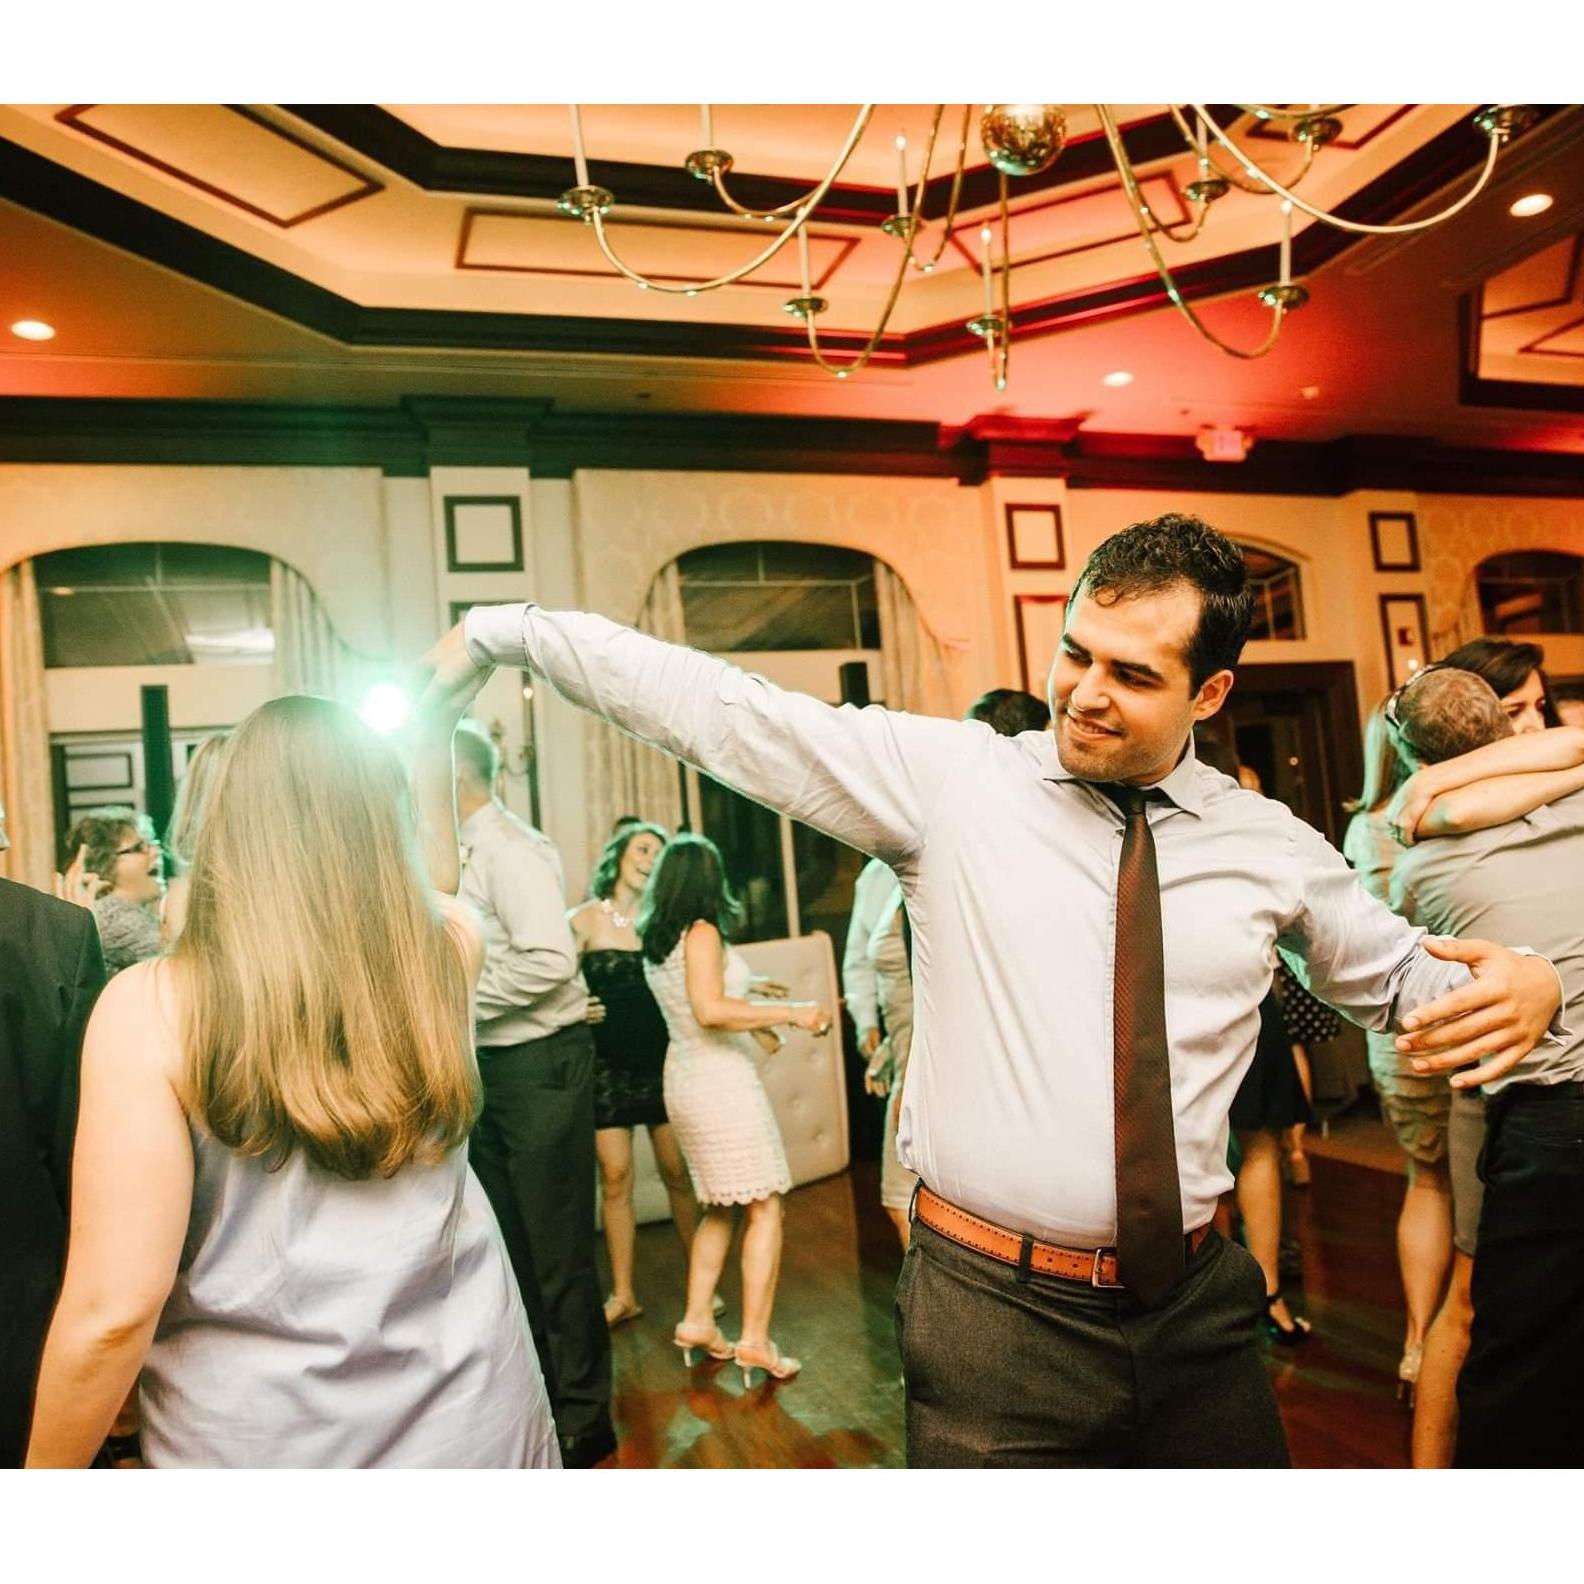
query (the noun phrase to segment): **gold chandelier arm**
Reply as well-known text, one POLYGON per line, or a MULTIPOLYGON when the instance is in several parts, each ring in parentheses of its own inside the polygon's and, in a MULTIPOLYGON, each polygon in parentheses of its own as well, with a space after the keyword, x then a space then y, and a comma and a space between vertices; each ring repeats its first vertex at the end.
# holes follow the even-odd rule
POLYGON ((752 210, 738 203, 726 189, 724 181, 725 165, 716 165, 711 174, 711 180, 717 194, 727 208, 740 217, 764 221, 771 221, 809 209, 822 197, 847 163, 866 129, 875 107, 873 103, 861 107, 846 141, 839 152, 835 165, 825 180, 817 189, 818 196, 812 200, 806 196, 765 211, 752 210))
MULTIPOLYGON (((1207 151, 1203 157, 1205 172, 1221 178, 1240 190, 1256 196, 1272 196, 1274 189, 1262 182, 1250 181, 1236 170, 1228 170, 1212 159, 1207 151)), ((1289 185, 1294 187, 1307 176, 1319 147, 1315 142, 1305 142, 1302 162, 1296 173, 1289 180, 1289 185)), ((1199 145, 1177 106, 1172 104, 1170 111, 1185 139, 1197 154, 1199 145)), ((1174 238, 1172 240, 1187 240, 1191 238, 1174 238)))
POLYGON ((865 368, 872 358, 884 334, 903 285, 911 254, 905 247, 900 257, 897 271, 878 323, 862 350, 847 364, 835 364, 827 358, 819 344, 815 313, 809 312, 805 317, 810 348, 815 361, 822 370, 841 379, 865 368))
POLYGON ((1003 171, 999 177, 999 213, 1001 233, 1000 327, 999 334, 993 333, 986 338, 996 390, 1005 390, 1008 377, 1012 325, 1010 302, 1010 230, 1007 175, 1003 171))
POLYGON ((918 218, 918 223, 908 237, 908 251, 911 262, 923 272, 930 272, 939 261, 950 238, 959 205, 972 117, 972 103, 964 106, 962 129, 954 174, 946 210, 942 218, 942 233, 933 253, 928 260, 920 260, 912 248, 912 242, 923 222, 922 211, 926 180, 938 129, 945 107, 938 107, 931 131, 914 206, 914 213, 918 218))
POLYGON ((1281 108, 1270 106, 1239 103, 1236 108, 1260 120, 1302 119, 1308 117, 1331 116, 1349 107, 1346 103, 1320 106, 1309 106, 1302 109, 1281 108))
POLYGON ((615 252, 606 236, 603 209, 597 205, 586 211, 584 218, 593 225, 597 243, 606 260, 623 276, 643 288, 655 290, 665 294, 689 296, 739 282, 774 257, 796 233, 827 193, 851 152, 851 146, 862 132, 873 105, 864 107, 864 112, 838 162, 816 188, 802 200, 797 216, 764 249, 745 265, 736 270, 710 280, 679 284, 664 283, 645 276, 626 265, 615 252))
POLYGON ((1252 360, 1264 356, 1275 345, 1286 309, 1280 302, 1271 308, 1271 326, 1264 340, 1253 349, 1243 349, 1229 344, 1207 327, 1182 295, 1156 242, 1145 213, 1145 209, 1134 172, 1109 106, 1096 105, 1098 116, 1126 191, 1133 206, 1141 236, 1171 301, 1201 336, 1226 354, 1246 360, 1252 360))
POLYGON ((1208 114, 1205 106, 1194 104, 1193 108, 1203 117, 1209 130, 1216 140, 1231 153, 1254 179, 1263 182, 1270 191, 1292 203, 1294 207, 1318 221, 1355 234, 1376 235, 1395 235, 1412 233, 1430 228, 1454 216, 1476 199, 1487 185, 1493 172, 1502 139, 1501 131, 1491 129, 1485 164, 1473 187, 1465 194, 1437 214, 1420 220, 1398 224, 1372 224, 1350 221, 1310 204, 1267 174, 1229 138, 1208 114))

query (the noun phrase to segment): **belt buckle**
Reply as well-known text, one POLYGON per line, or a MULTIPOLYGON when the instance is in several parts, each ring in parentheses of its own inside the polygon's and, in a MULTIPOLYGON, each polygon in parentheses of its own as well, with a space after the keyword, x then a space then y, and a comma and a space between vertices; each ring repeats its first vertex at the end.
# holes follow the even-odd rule
POLYGON ((1107 1254, 1115 1258, 1117 1251, 1113 1245, 1095 1248, 1091 1274, 1091 1284, 1094 1288, 1102 1290, 1121 1290, 1125 1285, 1119 1281, 1104 1281, 1101 1276, 1101 1261, 1107 1254))

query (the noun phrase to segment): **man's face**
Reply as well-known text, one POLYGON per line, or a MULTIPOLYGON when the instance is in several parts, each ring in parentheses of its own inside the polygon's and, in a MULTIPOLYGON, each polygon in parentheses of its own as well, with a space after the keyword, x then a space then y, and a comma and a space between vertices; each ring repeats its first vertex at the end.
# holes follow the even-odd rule
POLYGON ((1107 602, 1082 590, 1069 606, 1063 638, 1049 677, 1049 690, 1059 756, 1064 767, 1079 779, 1148 785, 1163 779, 1178 762, 1194 723, 1216 713, 1232 683, 1231 670, 1218 671, 1197 690, 1191 689, 1187 650, 1200 615, 1200 594, 1188 584, 1178 584, 1154 593, 1107 602))

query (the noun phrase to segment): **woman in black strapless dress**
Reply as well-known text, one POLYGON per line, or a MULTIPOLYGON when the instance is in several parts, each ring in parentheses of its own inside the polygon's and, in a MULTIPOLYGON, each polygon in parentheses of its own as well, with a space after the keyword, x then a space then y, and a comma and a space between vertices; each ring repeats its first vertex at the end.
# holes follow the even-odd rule
POLYGON ((612 1292, 604 1304, 607 1324, 614 1326, 643 1313, 633 1287, 635 1220, 633 1201, 633 1128, 647 1126, 656 1162, 670 1198, 673 1219, 686 1253, 697 1221, 697 1210, 685 1162, 667 1118, 661 1086, 668 1039, 666 1023, 644 979, 642 952, 632 925, 650 872, 667 838, 662 828, 643 822, 623 825, 606 844, 590 884, 591 899, 569 915, 589 992, 604 1005, 604 1019, 593 1024, 596 1149, 601 1173, 602 1218, 612 1272, 612 1292))

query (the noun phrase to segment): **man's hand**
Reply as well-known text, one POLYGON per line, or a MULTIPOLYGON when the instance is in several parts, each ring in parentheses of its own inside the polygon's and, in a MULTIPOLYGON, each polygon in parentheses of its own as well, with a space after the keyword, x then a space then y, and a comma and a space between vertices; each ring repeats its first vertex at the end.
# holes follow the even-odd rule
POLYGON ((859 1041, 859 1052, 866 1057, 872 1057, 879 1046, 881 1041, 879 1028, 872 1027, 862 1032, 859 1041))
POLYGON ((1466 963, 1475 981, 1432 1001, 1405 1017, 1395 1048, 1410 1060, 1415 1074, 1446 1073, 1479 1061, 1472 1071, 1456 1073, 1449 1082, 1461 1090, 1501 1077, 1534 1048, 1546 1032, 1561 1002, 1560 982, 1553 966, 1544 958, 1522 955, 1488 941, 1426 938, 1423 948, 1438 959, 1466 963))
POLYGON ((875 1043, 867 1053, 869 1058, 864 1077, 864 1086, 866 1093, 883 1098, 889 1094, 895 1074, 893 1053, 889 1045, 880 1043, 878 1037, 878 1031, 871 1031, 875 1036, 875 1043))
POLYGON ((750 982, 750 993, 753 998, 783 1000, 790 998, 790 989, 786 985, 763 976, 755 976, 750 982))
POLYGON ((591 1026, 605 1023, 607 1016, 607 1009, 604 1002, 597 996, 590 993, 587 999, 585 1022, 591 1026))

